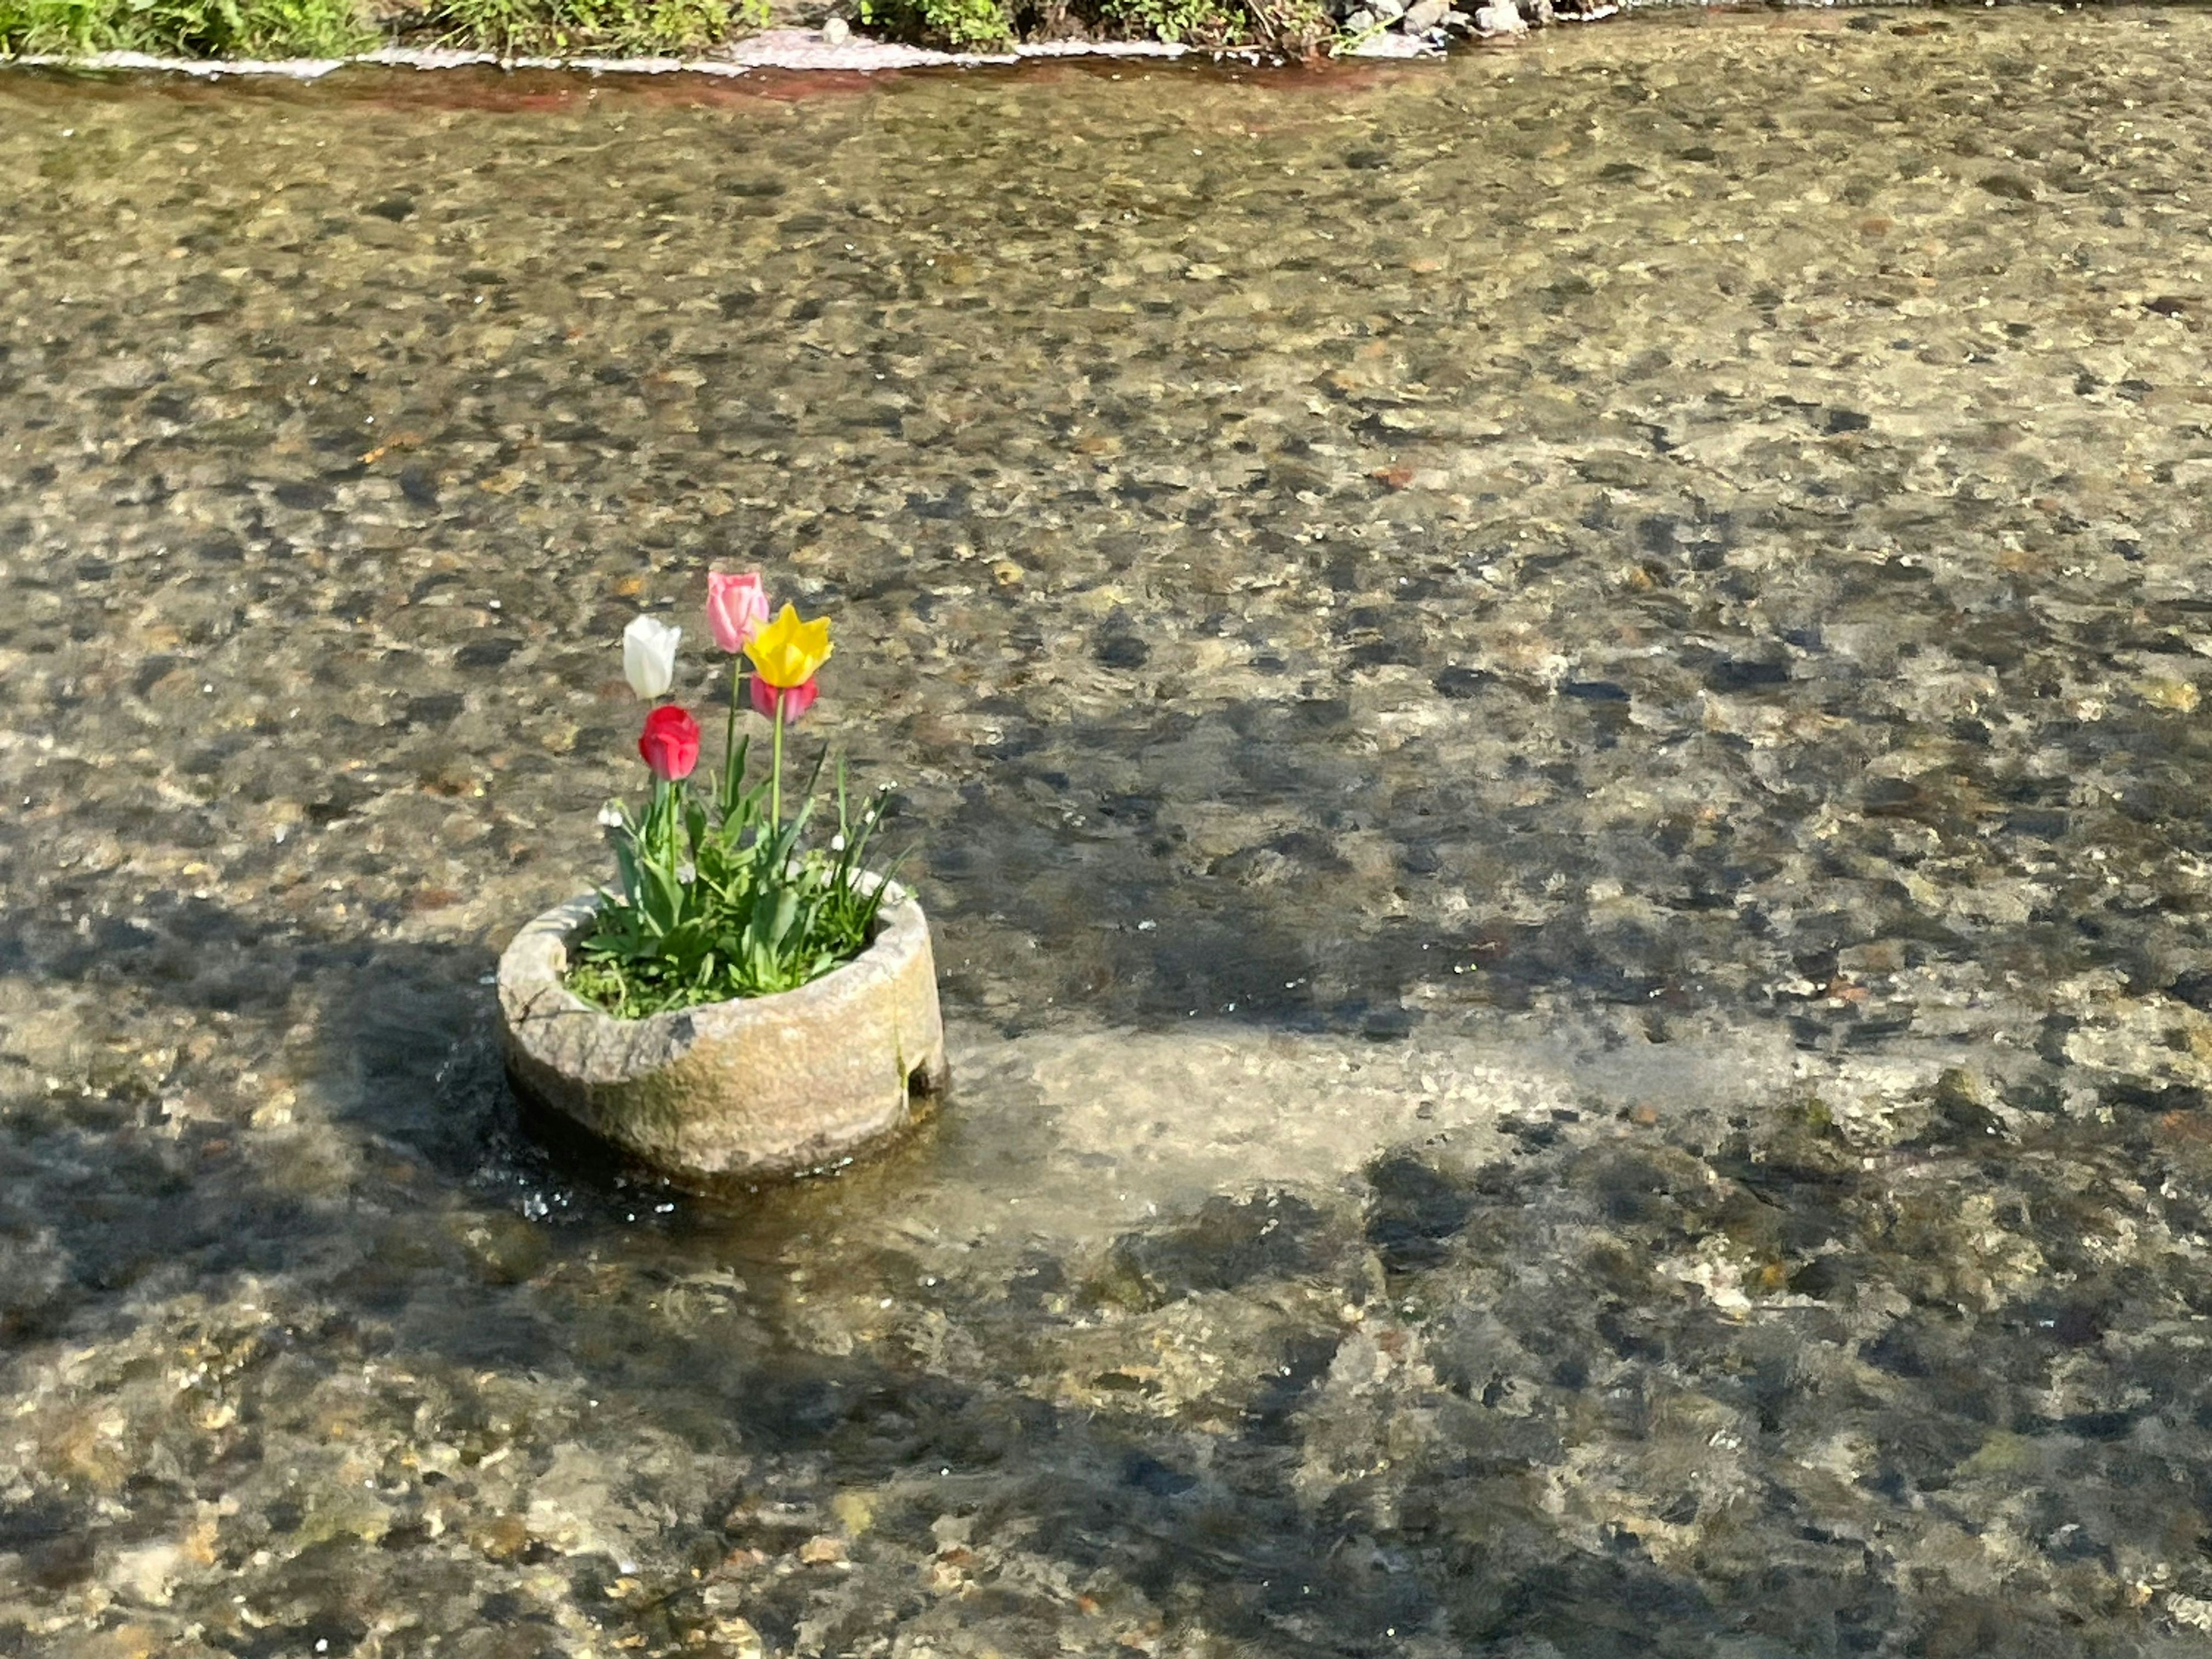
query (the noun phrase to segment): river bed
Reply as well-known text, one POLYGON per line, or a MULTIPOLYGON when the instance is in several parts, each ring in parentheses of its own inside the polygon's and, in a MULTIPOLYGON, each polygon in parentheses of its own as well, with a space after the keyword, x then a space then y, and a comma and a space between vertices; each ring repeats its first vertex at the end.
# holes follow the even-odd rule
POLYGON ((717 82, 352 70, 312 87, 6 74, 0 97, 0 1656, 1229 1655, 2200 1655, 2212 1635, 2212 1014, 2202 688, 2212 671, 2212 12, 2021 9, 1644 16, 1425 64, 1297 71, 1130 64, 717 82), (901 793, 896 830, 937 926, 956 1094, 910 1142, 834 1177, 706 1205, 532 1138, 500 1078, 489 973, 522 920, 606 877, 593 814, 638 774, 616 638, 640 608, 687 627, 686 693, 708 704, 702 572, 751 566, 839 632, 810 732, 901 793))

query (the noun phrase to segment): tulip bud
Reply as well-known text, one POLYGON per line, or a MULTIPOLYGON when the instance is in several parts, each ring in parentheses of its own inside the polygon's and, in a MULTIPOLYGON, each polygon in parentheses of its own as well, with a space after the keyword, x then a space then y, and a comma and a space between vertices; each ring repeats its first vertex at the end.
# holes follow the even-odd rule
POLYGON ((675 657, 682 630, 650 616, 639 616, 628 625, 623 635, 623 669, 628 682, 637 696, 649 701, 667 694, 673 682, 675 657))
POLYGON ((787 722, 794 721, 813 705, 818 695, 817 681, 811 678, 798 685, 786 688, 772 686, 757 673, 750 681, 751 700, 757 711, 773 720, 780 713, 787 722))
POLYGON ((711 632, 717 647, 726 653, 737 653, 750 642, 767 622, 770 611, 760 574, 708 573, 708 594, 706 609, 711 632))
POLYGON ((657 780, 668 782, 680 781, 690 775, 697 763, 702 735, 696 721, 687 712, 672 704, 653 708, 647 717, 639 743, 640 753, 657 780))

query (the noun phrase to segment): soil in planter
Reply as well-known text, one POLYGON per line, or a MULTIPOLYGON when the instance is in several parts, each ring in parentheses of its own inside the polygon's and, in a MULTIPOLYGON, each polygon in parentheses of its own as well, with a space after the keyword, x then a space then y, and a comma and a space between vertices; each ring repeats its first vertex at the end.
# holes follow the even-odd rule
POLYGON ((700 925, 674 933, 678 950, 671 951, 663 939, 645 931, 626 907, 606 903, 570 944, 570 963, 562 982, 578 996, 622 1018, 641 1018, 672 1010, 797 989, 859 958, 878 932, 873 908, 865 901, 848 898, 815 912, 797 905, 791 918, 766 910, 757 921, 750 915, 709 915, 700 925))

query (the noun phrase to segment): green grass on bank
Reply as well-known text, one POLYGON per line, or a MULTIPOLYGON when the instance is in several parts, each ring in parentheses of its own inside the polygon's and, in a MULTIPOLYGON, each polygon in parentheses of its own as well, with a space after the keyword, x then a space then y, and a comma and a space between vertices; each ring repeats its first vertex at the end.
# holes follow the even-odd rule
POLYGON ((108 51, 129 51, 194 58, 340 56, 375 47, 380 39, 358 12, 354 0, 0 0, 0 49, 15 53, 83 55, 108 51))
POLYGON ((435 0, 422 21, 442 43, 507 54, 562 56, 586 53, 674 55, 701 52, 767 25, 769 0, 435 0))
POLYGON ((1215 48, 1257 46, 1296 57, 1310 54, 1335 36, 1335 24, 1321 0, 857 0, 859 21, 880 33, 923 44, 971 50, 1000 49, 1024 38, 1055 38, 1073 32, 1105 39, 1141 39, 1215 48))
POLYGON ((859 21, 878 32, 922 44, 984 51, 1007 46, 1022 39, 1060 37, 1071 32, 1103 39, 1140 39, 1214 48, 1256 46, 1296 57, 1310 54, 1334 37, 1336 26, 1321 0, 857 0, 859 21))
MULTIPOLYGON (((373 50, 389 38, 367 21, 356 0, 0 0, 0 52, 82 56, 115 50, 191 58, 331 58, 373 50)), ((667 54, 703 51, 767 22, 768 0, 432 0, 404 21, 400 32, 408 40, 511 54, 667 54)))
MULTIPOLYGON (((82 55, 118 50, 191 58, 333 57, 369 50, 392 38, 515 55, 678 55, 704 51, 769 21, 769 0, 422 0, 422 8, 381 31, 368 21, 359 0, 0 0, 0 53, 82 55)), ((1332 37, 1334 27, 1321 0, 852 0, 855 21, 874 32, 927 45, 988 52, 1022 40, 1085 33, 1102 38, 1155 39, 1205 47, 1256 46, 1299 57, 1316 50, 1332 37)))

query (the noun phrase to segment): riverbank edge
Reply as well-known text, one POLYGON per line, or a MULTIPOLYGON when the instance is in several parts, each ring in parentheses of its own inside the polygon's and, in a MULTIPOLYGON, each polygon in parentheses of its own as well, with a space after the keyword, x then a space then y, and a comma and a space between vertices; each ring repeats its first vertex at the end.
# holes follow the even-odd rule
MULTIPOLYGON (((995 52, 944 51, 853 34, 834 41, 816 29, 772 28, 735 40, 713 57, 511 55, 461 49, 389 46, 350 56, 274 59, 176 58, 120 51, 82 56, 56 54, 0 55, 0 68, 60 69, 77 71, 167 73, 210 79, 234 75, 315 81, 349 68, 395 68, 429 70, 494 68, 507 71, 550 71, 657 76, 687 73, 727 79, 764 71, 876 73, 927 68, 1007 66, 1037 61, 1077 58, 1172 60, 1190 58, 1257 64, 1281 61, 1279 55, 1250 47, 1212 50, 1178 43, 1139 40, 1067 40, 1022 44, 995 52)), ((1349 44, 1333 55, 1385 59, 1436 59, 1446 54, 1444 46, 1391 30, 1349 44)), ((1558 13, 1558 24, 1595 22, 1628 10, 1653 9, 1630 0, 1577 14, 1558 13)))

